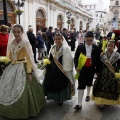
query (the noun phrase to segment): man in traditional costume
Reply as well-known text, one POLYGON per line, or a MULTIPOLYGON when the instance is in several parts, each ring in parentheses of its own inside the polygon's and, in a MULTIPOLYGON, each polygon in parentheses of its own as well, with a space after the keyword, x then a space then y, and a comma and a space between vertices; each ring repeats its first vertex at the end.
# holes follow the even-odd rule
POLYGON ((94 74, 98 71, 99 65, 99 60, 100 52, 98 47, 92 44, 93 42, 94 36, 92 31, 88 31, 86 34, 85 39, 85 44, 80 45, 78 46, 76 51, 75 54, 74 60, 75 66, 75 70, 76 68, 77 73, 75 77, 77 80, 78 78, 78 103, 75 107, 74 109, 78 110, 82 108, 82 101, 84 93, 84 89, 85 89, 87 85, 87 95, 85 100, 88 101, 90 101, 90 92, 93 80, 94 74))

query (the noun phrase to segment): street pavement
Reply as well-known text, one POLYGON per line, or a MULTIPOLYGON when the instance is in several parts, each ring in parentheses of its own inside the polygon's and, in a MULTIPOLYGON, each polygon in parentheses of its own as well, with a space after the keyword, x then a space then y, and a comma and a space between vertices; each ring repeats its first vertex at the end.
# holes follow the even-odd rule
MULTIPOLYGON (((74 107, 77 103, 77 80, 76 83, 76 92, 75 96, 73 96, 71 100, 64 102, 63 106, 58 106, 58 104, 51 100, 47 101, 46 107, 45 107, 37 117, 31 117, 26 120, 120 120, 120 106, 117 105, 113 106, 106 106, 102 109, 98 108, 100 107, 96 105, 94 101, 92 101, 86 102, 85 99, 86 95, 86 91, 85 89, 85 93, 84 95, 82 109, 78 111, 76 111, 75 112, 74 107)), ((10 120, 4 117, 0 116, 0 120, 10 120)), ((74 55, 74 52, 71 53, 74 55)))
MULTIPOLYGON (((26 120, 120 120, 120 106, 106 106, 102 109, 98 108, 100 107, 98 106, 94 103, 94 101, 87 102, 85 101, 86 93, 86 89, 85 92, 83 100, 83 105, 81 106, 83 106, 81 110, 77 111, 74 110, 74 107, 77 103, 77 89, 76 89, 76 93, 71 100, 64 102, 63 106, 58 106, 58 104, 51 100, 47 101, 46 107, 45 107, 37 117, 31 117, 26 120)), ((0 116, 0 120, 10 120, 4 117, 0 116)), ((77 87, 77 81, 76 83, 76 87, 77 87)))

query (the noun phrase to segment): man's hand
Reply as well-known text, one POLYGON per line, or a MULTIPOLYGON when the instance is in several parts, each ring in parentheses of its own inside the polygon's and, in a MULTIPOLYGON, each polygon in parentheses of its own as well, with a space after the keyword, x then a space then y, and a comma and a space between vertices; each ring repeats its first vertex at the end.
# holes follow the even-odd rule
POLYGON ((80 73, 80 71, 77 67, 76 69, 76 72, 79 73, 80 73))

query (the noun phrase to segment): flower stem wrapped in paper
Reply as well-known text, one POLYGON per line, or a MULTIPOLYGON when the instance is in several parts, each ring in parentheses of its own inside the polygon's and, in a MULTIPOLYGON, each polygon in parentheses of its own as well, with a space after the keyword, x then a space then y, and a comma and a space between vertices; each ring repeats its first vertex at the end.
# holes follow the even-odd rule
MULTIPOLYGON (((78 60, 78 67, 77 67, 79 71, 82 67, 83 67, 87 59, 87 57, 83 54, 81 53, 78 60)), ((76 79, 78 79, 80 74, 81 73, 75 73, 77 74, 73 77, 76 79)))

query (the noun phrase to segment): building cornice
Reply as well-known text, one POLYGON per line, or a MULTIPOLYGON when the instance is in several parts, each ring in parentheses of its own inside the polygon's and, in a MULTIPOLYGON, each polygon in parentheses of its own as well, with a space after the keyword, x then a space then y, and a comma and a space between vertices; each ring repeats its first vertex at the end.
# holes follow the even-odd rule
POLYGON ((65 9, 67 9, 77 14, 83 15, 92 19, 93 19, 92 15, 86 11, 81 9, 82 8, 79 8, 75 6, 74 7, 73 5, 74 9, 65 5, 63 6, 64 5, 59 2, 61 1, 53 0, 47 0, 54 3, 64 8, 65 9))

